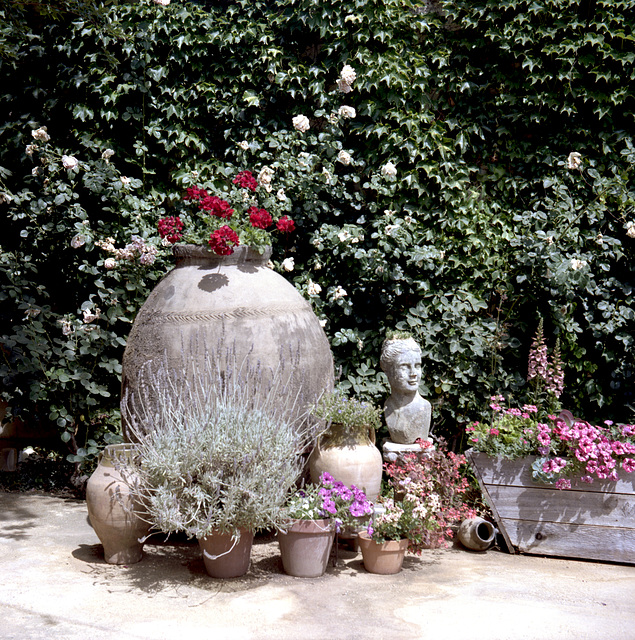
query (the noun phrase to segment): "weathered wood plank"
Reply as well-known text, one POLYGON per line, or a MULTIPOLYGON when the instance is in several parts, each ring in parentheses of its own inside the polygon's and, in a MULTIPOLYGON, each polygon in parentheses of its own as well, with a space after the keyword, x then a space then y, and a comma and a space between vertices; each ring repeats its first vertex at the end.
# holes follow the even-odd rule
POLYGON ((513 545, 522 553, 610 561, 635 565, 635 530, 616 527, 602 527, 598 526, 547 522, 531 522, 518 520, 502 519, 513 545))
POLYGON ((586 493, 531 487, 515 487, 492 485, 486 485, 490 498, 495 504, 500 517, 538 522, 559 522, 595 525, 608 527, 615 526, 635 530, 635 493, 628 494, 612 493, 586 493))
MULTIPOLYGON (((502 458, 493 458, 484 453, 469 451, 466 455, 473 465, 478 468, 484 483, 512 486, 534 486, 553 487, 553 485, 535 482, 531 474, 531 465, 537 457, 533 456, 515 460, 510 460, 502 458)), ((597 480, 590 484, 578 481, 576 485, 567 491, 600 492, 635 493, 635 473, 627 473, 623 469, 618 470, 619 480, 614 482, 597 480)))
POLYGON ((579 486, 575 489, 560 491, 549 485, 533 482, 530 466, 535 457, 512 461, 492 458, 484 454, 468 451, 466 455, 474 470, 485 499, 489 504, 510 552, 520 551, 524 553, 610 561, 635 564, 635 475, 621 472, 619 482, 605 482, 579 486))

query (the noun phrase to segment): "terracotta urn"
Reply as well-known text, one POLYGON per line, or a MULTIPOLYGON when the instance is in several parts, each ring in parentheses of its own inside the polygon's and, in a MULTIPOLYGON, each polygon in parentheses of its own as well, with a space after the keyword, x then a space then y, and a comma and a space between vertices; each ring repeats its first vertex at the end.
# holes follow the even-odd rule
POLYGON ((130 461, 134 455, 135 446, 130 444, 107 445, 100 456, 98 466, 87 482, 86 493, 86 501, 90 522, 103 546, 105 561, 111 564, 132 564, 141 560, 143 553, 143 542, 150 529, 150 524, 144 520, 144 507, 131 492, 130 488, 137 481, 134 473, 128 470, 130 466, 122 467, 124 459, 130 461))
POLYGON ((232 578, 244 575, 249 569, 251 550, 254 536, 254 532, 241 529, 238 538, 233 537, 231 533, 215 532, 199 539, 199 545, 203 553, 204 562, 207 573, 213 578, 232 578))

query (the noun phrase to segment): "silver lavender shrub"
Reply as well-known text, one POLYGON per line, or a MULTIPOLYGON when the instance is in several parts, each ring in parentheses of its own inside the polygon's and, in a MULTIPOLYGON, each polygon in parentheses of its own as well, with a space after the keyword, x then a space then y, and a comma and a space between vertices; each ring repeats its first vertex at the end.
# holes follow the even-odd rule
POLYGON ((284 516, 282 509, 289 493, 303 472, 304 456, 316 437, 315 428, 305 415, 293 418, 299 398, 287 393, 280 367, 275 371, 264 371, 257 365, 233 362, 233 367, 221 368, 213 357, 207 357, 199 369, 199 375, 185 377, 182 371, 167 368, 164 363, 153 362, 143 373, 143 383, 138 399, 127 395, 122 399, 124 407, 134 401, 135 411, 131 416, 131 434, 138 446, 137 472, 139 480, 131 490, 136 491, 148 511, 145 515, 154 530, 166 533, 185 532, 188 537, 200 538, 214 531, 237 534, 239 528, 254 531, 276 527, 282 523, 284 516), (253 393, 265 384, 267 393, 253 393))

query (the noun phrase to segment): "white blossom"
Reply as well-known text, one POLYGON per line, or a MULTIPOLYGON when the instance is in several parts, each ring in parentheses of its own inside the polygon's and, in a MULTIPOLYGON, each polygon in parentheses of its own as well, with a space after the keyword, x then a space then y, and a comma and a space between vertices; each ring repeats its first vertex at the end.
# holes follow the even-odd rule
POLYGON ((66 155, 62 155, 62 163, 65 169, 73 169, 77 167, 78 165, 78 161, 75 157, 66 155))
POLYGON ((333 293, 333 299, 336 300, 344 297, 348 295, 345 289, 340 286, 337 286, 337 287, 333 293))
POLYGON ((322 328, 326 327, 327 321, 326 319, 320 319, 319 322, 322 328))
POLYGON ((308 294, 311 296, 318 296, 322 289, 322 288, 319 284, 312 282, 314 281, 309 281, 307 289, 308 294))
POLYGON ((81 234, 76 234, 71 240, 71 244, 72 248, 77 249, 84 245, 86 240, 85 236, 81 234))
POLYGON ((286 271, 289 272, 294 270, 294 266, 295 266, 293 257, 287 257, 281 264, 282 268, 286 271))
POLYGON ((386 164, 382 166, 381 171, 382 175, 388 177, 392 177, 396 176, 397 172, 396 167, 392 162, 387 162, 386 164))
POLYGON ((350 106, 343 105, 338 109, 338 114, 342 117, 347 118, 351 118, 351 119, 356 117, 356 109, 350 106))
POLYGON ((385 231, 388 235, 392 235, 392 232, 398 229, 400 225, 396 224, 390 224, 385 226, 385 231))
POLYGON ((307 168, 309 167, 308 161, 310 158, 310 154, 306 152, 300 152, 298 155, 298 163, 300 167, 307 168))
POLYGON ((313 266, 314 270, 321 270, 322 268, 322 264, 318 261, 316 261, 313 266))
POLYGON ((47 132, 47 127, 44 126, 32 131, 32 135, 34 139, 45 142, 50 140, 50 137, 47 132))
POLYGON ((627 224, 627 236, 633 238, 635 238, 635 222, 631 221, 630 220, 627 224))
POLYGON ((198 180, 200 176, 200 175, 199 171, 195 170, 193 170, 190 175, 194 180, 198 180))
POLYGON ((340 241, 340 242, 344 242, 350 238, 351 236, 350 232, 346 230, 343 230, 338 233, 338 237, 340 241))
POLYGON ((120 180, 124 186, 128 186, 130 183, 130 178, 129 178, 125 176, 121 176, 120 180))
POLYGON ((323 168, 322 173, 325 179, 327 184, 331 184, 332 176, 329 171, 325 168, 323 168))
POLYGON ((114 151, 113 150, 108 148, 103 151, 101 157, 107 162, 109 162, 109 158, 113 156, 114 155, 114 151))
POLYGON ((61 326, 63 335, 67 336, 69 335, 73 332, 73 328, 70 321, 67 319, 61 319, 57 321, 61 326))
POLYGON ((96 320, 100 317, 101 312, 99 308, 95 308, 94 312, 90 309, 85 309, 83 312, 83 322, 86 324, 90 323, 96 320))
POLYGON ((575 259, 571 259, 570 263, 573 270, 579 270, 585 266, 587 265, 587 261, 577 259, 573 258, 575 259))
POLYGON ((249 142, 246 140, 240 141, 242 142, 237 143, 237 146, 243 150, 248 150, 249 148, 249 142))
POLYGON ((306 116, 302 115, 297 116, 293 117, 292 122, 295 129, 301 132, 306 132, 310 127, 310 121, 306 116))
POLYGON ((345 165, 349 165, 351 161, 351 155, 347 152, 343 150, 341 150, 338 154, 337 158, 339 162, 345 165))
POLYGON ((10 203, 13 199, 13 197, 9 194, 5 192, 0 192, 0 204, 6 203, 10 203))
POLYGON ((34 167, 31 172, 32 176, 36 176, 39 175, 39 167, 34 167))
POLYGON ((271 183, 274 172, 274 170, 267 166, 264 166, 260 171, 257 178, 258 184, 266 189, 267 193, 272 191, 271 183))
POLYGON ((337 81, 337 86, 339 91, 343 93, 348 93, 352 91, 352 88, 350 84, 343 80, 344 79, 339 78, 337 81))
POLYGON ((396 210, 392 210, 386 209, 385 211, 384 209, 384 214, 386 217, 390 217, 394 215, 396 215, 397 211, 396 210))
POLYGON ((113 258, 107 258, 104 262, 104 266, 105 268, 110 270, 116 268, 117 264, 116 260, 113 258))
POLYGON ((36 144, 29 144, 28 146, 27 144, 25 151, 26 155, 31 156, 38 149, 38 145, 36 144))
POLYGON ((340 77, 343 81, 350 85, 352 85, 356 78, 356 71, 348 64, 343 67, 341 72, 340 77))
POLYGON ((41 309, 33 308, 28 308, 25 312, 25 319, 34 318, 38 316, 41 313, 41 309))
POLYGON ((280 188, 277 193, 276 196, 278 200, 285 201, 287 198, 285 192, 283 188, 280 188))
POLYGON ((167 6, 170 4, 171 0, 153 0, 154 3, 163 6, 167 6))
POLYGON ((581 154, 577 152, 571 152, 567 159, 567 168, 571 170, 578 169, 581 165, 581 154))

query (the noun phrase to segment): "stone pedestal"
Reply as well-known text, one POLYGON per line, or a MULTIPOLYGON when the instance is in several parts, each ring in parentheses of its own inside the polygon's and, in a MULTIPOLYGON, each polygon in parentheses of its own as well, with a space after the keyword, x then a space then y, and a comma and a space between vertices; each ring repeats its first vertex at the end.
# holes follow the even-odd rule
POLYGON ((392 463, 397 461, 401 455, 408 453, 417 453, 421 451, 421 448, 419 444, 399 444, 387 440, 383 443, 382 448, 383 458, 385 462, 392 463))

